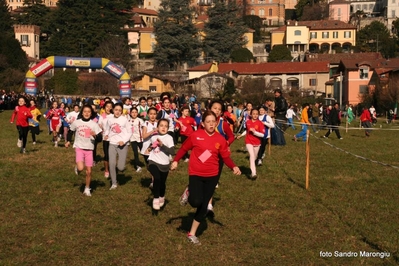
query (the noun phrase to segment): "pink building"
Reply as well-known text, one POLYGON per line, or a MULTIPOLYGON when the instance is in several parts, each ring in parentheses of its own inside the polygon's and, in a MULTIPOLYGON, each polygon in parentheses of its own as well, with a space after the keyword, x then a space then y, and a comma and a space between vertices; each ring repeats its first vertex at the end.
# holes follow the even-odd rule
POLYGON ((350 19, 350 2, 343 0, 335 0, 329 3, 329 19, 332 20, 338 20, 343 22, 348 23, 350 19))

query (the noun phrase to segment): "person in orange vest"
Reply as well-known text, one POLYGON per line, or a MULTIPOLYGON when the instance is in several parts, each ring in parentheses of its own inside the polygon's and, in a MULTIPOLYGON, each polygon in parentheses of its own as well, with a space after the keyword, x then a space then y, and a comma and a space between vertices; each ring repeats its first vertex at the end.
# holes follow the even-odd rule
POLYGON ((302 138, 303 142, 307 140, 307 131, 308 127, 310 124, 308 115, 309 103, 305 103, 304 105, 303 103, 303 107, 301 115, 301 120, 300 122, 302 126, 302 129, 298 134, 294 135, 294 139, 292 140, 296 141, 300 138, 302 138))

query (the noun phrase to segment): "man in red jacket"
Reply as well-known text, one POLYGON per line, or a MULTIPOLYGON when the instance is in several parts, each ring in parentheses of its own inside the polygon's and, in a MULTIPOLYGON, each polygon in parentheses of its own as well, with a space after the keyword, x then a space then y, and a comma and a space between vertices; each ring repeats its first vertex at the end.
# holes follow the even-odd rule
POLYGON ((367 129, 372 127, 372 120, 371 115, 367 107, 365 107, 364 106, 363 111, 360 117, 361 122, 361 126, 366 129, 365 132, 366 137, 369 137, 370 135, 371 130, 367 129))

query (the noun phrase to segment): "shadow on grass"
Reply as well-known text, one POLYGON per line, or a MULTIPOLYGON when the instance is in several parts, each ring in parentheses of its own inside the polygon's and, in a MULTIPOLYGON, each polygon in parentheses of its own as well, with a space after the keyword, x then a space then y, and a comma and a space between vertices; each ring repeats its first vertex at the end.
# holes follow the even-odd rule
POLYGON ((150 177, 148 178, 141 178, 140 182, 142 187, 147 188, 149 187, 152 182, 152 178, 150 177))
POLYGON ((242 166, 243 165, 239 166, 239 167, 241 171, 242 175, 246 176, 246 178, 252 180, 251 177, 251 175, 252 173, 250 168, 246 166, 242 166))
POLYGON ((117 176, 117 180, 119 185, 124 185, 130 181, 132 180, 132 176, 127 176, 124 174, 118 174, 117 176))

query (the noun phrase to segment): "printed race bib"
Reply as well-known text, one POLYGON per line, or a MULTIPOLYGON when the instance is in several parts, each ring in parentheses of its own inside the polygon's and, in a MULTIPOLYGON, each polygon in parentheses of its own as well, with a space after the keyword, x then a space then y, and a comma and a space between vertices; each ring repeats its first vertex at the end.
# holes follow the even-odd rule
POLYGON ((118 124, 113 127, 113 131, 116 133, 121 133, 122 130, 121 129, 119 125, 118 124))
POLYGON ((174 117, 176 116, 172 113, 168 116, 172 119, 176 118, 174 117))
POLYGON ((107 115, 104 111, 104 114, 103 112, 101 116, 105 119, 107 116, 107 115))
POLYGON ((152 147, 154 150, 157 146, 158 147, 159 142, 157 141, 156 141, 152 143, 152 147))
POLYGON ((146 116, 147 114, 147 112, 143 112, 142 111, 141 116, 146 116))
POLYGON ((203 163, 205 163, 212 155, 210 151, 209 150, 205 150, 199 157, 199 160, 203 163))
POLYGON ((181 125, 181 129, 183 133, 184 132, 187 130, 187 126, 183 125, 181 125))
POLYGON ((91 136, 91 129, 89 128, 85 128, 84 131, 85 138, 90 138, 91 136))

